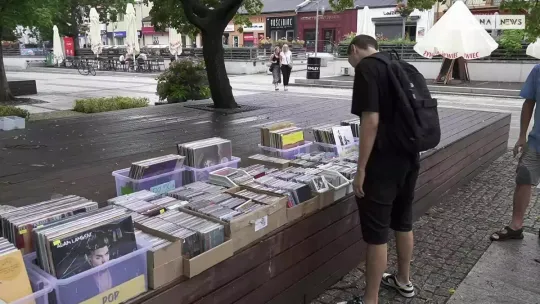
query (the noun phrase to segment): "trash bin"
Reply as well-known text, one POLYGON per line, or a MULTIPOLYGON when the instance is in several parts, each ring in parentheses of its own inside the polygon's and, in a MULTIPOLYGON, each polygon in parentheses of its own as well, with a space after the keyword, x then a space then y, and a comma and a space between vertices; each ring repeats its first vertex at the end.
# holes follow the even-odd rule
POLYGON ((47 66, 51 67, 54 66, 55 62, 54 61, 54 54, 52 53, 48 53, 46 57, 46 66, 47 66))
POLYGON ((320 79, 320 78, 321 58, 317 57, 308 57, 307 62, 307 79, 320 79))

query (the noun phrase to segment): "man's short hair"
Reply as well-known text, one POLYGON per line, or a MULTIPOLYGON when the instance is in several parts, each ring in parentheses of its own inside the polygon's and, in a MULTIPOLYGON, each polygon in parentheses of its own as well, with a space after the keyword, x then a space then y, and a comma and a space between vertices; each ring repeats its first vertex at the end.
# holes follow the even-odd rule
POLYGON ((351 42, 348 48, 347 54, 349 55, 350 54, 352 50, 352 46, 354 45, 358 48, 365 50, 366 50, 370 47, 375 48, 373 49, 378 50, 378 44, 376 39, 368 35, 357 35, 351 42))

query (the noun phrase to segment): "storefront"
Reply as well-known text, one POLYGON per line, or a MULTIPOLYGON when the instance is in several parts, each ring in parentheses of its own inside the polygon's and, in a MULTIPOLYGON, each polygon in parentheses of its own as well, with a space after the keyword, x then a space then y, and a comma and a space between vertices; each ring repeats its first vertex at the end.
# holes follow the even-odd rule
MULTIPOLYGON (((379 39, 387 39, 389 40, 402 38, 403 18, 395 11, 395 7, 389 7, 385 8, 369 8, 371 19, 375 26, 375 32, 379 39)), ((405 34, 408 39, 415 41, 419 41, 424 37, 426 32, 430 29, 434 22, 434 14, 433 10, 427 10, 423 11, 415 10, 409 17, 405 26, 405 34)), ((363 21, 363 9, 358 9, 358 26, 359 28, 363 21)))
POLYGON ((232 47, 257 47, 259 40, 264 38, 266 25, 265 24, 265 18, 260 16, 250 17, 251 24, 250 26, 246 25, 242 26, 234 25, 232 22, 226 26, 223 36, 223 44, 232 47), (241 31, 239 31, 239 27, 243 27, 241 31))
POLYGON ((156 32, 154 27, 152 26, 146 26, 142 28, 143 41, 142 45, 165 45, 169 44, 169 37, 168 32, 156 32))
POLYGON ((273 40, 277 40, 285 38, 289 41, 293 40, 298 36, 296 33, 296 16, 281 16, 277 17, 266 17, 266 36, 273 40))
MULTIPOLYGON (((325 14, 319 17, 318 50, 320 52, 332 53, 334 48, 345 35, 357 31, 357 10, 347 10, 339 13, 325 12, 325 14)), ((298 23, 297 28, 297 32, 300 39, 306 41, 306 47, 308 51, 313 51, 315 47, 316 27, 316 12, 310 12, 300 13, 299 11, 297 18, 298 23)))

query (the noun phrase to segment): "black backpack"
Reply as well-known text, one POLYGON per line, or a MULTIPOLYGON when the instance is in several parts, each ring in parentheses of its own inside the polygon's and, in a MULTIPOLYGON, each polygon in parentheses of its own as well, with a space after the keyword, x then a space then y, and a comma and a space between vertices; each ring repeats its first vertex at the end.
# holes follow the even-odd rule
POLYGON ((393 84, 399 97, 396 107, 397 111, 393 125, 399 127, 393 129, 394 134, 393 138, 397 144, 409 152, 416 154, 434 148, 439 144, 441 136, 439 117, 437 109, 437 99, 432 98, 425 79, 421 73, 412 65, 400 59, 396 51, 394 56, 372 56, 387 65, 391 83, 393 84))

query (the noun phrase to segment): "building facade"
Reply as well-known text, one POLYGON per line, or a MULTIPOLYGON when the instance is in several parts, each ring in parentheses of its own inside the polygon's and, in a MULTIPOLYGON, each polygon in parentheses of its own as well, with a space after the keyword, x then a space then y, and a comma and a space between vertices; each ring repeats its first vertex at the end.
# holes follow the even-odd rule
POLYGON ((316 11, 306 12, 298 12, 297 19, 297 29, 299 38, 305 41, 307 50, 312 52, 315 48, 315 37, 318 36, 318 51, 332 53, 335 47, 343 38, 345 36, 352 32, 356 33, 357 29, 357 10, 344 10, 346 11, 336 13, 330 12, 326 12, 322 15, 319 16, 319 30, 317 35, 316 30, 316 11))
MULTIPOLYGON (((388 40, 402 38, 403 28, 403 18, 395 10, 395 6, 389 7, 369 8, 369 14, 375 26, 375 33, 379 39, 390 39, 388 40)), ((434 9, 421 11, 416 10, 411 13, 405 24, 405 37, 413 41, 418 41, 422 39, 427 31, 431 28, 434 22, 435 14, 434 9)), ((363 21, 364 15, 363 9, 358 9, 358 31, 363 21)))
POLYGON ((266 16, 266 36, 273 40, 279 40, 284 38, 289 41, 296 39, 297 35, 297 19, 296 15, 287 15, 283 16, 266 16))

